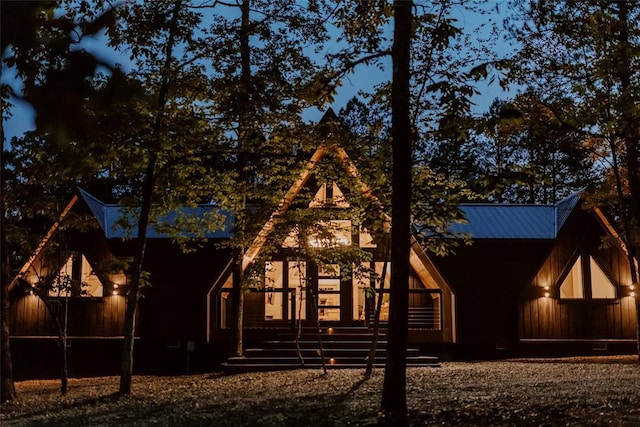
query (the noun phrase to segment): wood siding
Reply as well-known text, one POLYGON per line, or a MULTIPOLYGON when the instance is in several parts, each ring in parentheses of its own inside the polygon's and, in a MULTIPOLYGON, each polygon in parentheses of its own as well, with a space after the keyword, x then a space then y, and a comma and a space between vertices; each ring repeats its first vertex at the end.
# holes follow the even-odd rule
POLYGON ((630 274, 625 253, 617 246, 603 247, 602 241, 605 231, 595 217, 584 211, 576 211, 560 233, 551 252, 534 278, 523 293, 519 309, 519 339, 591 340, 634 339, 636 334, 635 306, 633 298, 627 295, 626 287, 630 282, 630 274), (608 300, 590 298, 571 300, 559 298, 559 286, 578 255, 593 257, 616 287, 617 298, 608 300), (549 292, 549 297, 544 296, 544 292, 549 292), (548 291, 543 288, 549 286, 548 291))
MULTIPOLYGON (((68 300, 67 327, 67 335, 81 337, 114 337, 123 335, 125 298, 121 296, 108 296, 104 298, 74 298, 68 300)), ((11 300, 11 316, 10 320, 12 337, 24 337, 57 336, 57 332, 52 315, 40 298, 32 295, 27 295, 11 300)), ((53 302, 60 322, 64 325, 65 305, 64 297, 53 302)))
POLYGON ((460 246, 453 255, 442 257, 433 257, 435 263, 455 293, 458 341, 463 347, 473 347, 482 346, 493 349, 497 347, 510 347, 517 342, 518 305, 521 293, 534 275, 553 246, 553 241, 541 240, 500 239, 502 240, 475 240, 471 246, 460 246))

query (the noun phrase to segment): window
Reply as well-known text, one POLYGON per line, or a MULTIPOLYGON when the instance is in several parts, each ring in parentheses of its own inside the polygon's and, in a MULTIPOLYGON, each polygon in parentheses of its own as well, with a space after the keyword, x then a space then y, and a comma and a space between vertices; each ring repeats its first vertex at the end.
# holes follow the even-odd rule
POLYGON ((584 298, 583 276, 582 273, 581 261, 582 257, 579 257, 571 268, 571 270, 560 287, 560 298, 567 299, 580 299, 584 298))
POLYGON ((583 299, 587 298, 596 299, 616 299, 616 289, 614 285, 594 259, 590 255, 587 263, 585 256, 578 257, 560 286, 560 299, 583 299))
POLYGON ((283 305, 283 262, 272 261, 266 263, 265 280, 265 320, 282 320, 283 305))
POLYGON ((71 296, 103 297, 103 285, 89 262, 84 255, 76 253, 71 255, 60 269, 51 289, 48 294, 53 297, 67 297, 71 291, 71 296))
POLYGON ((615 287, 592 257, 590 257, 591 284, 592 298, 603 299, 616 299, 616 291, 615 287))
POLYGON ((319 188, 309 206, 311 208, 315 208, 328 206, 332 206, 342 208, 348 208, 350 206, 343 193, 336 183, 328 185, 325 183, 319 188))

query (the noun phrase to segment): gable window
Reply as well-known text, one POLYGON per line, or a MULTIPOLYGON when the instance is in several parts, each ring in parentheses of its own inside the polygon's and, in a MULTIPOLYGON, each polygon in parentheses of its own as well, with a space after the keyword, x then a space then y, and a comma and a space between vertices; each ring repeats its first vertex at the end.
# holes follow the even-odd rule
POLYGON ((592 298, 597 299, 616 299, 616 292, 615 287, 592 257, 590 257, 591 286, 592 298))
POLYGON ((69 256, 67 260, 61 267, 55 280, 54 285, 49 292, 49 296, 56 297, 68 297, 70 292, 71 296, 99 297, 103 297, 103 285, 85 256, 78 253, 69 256))
POLYGON ((607 276, 592 256, 579 256, 562 282, 559 289, 561 299, 616 299, 616 287, 607 276))

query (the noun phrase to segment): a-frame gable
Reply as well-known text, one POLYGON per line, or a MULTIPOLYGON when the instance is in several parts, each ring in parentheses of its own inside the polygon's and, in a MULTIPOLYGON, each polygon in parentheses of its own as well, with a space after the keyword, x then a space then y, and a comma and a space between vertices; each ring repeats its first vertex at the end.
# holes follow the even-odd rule
POLYGON ((43 251, 49 243, 51 239, 60 226, 63 221, 71 211, 78 201, 78 195, 74 195, 70 201, 59 216, 58 220, 54 223, 45 236, 40 242, 32 254, 27 261, 21 268, 17 275, 13 279, 8 288, 10 292, 17 284, 19 280, 23 279, 28 272, 33 268, 35 263, 41 258, 43 251))
MULTIPOLYGON (((370 199, 378 209, 381 218, 383 222, 383 228, 386 232, 390 232, 391 222, 391 218, 383 209, 380 201, 373 193, 372 189, 362 180, 357 168, 343 148, 339 146, 321 146, 316 150, 307 164, 298 177, 288 190, 280 204, 267 221, 245 253, 243 260, 243 270, 246 270, 251 263, 257 258, 264 246, 269 236, 275 229, 281 217, 286 213, 302 190, 326 154, 330 152, 334 155, 343 169, 357 184, 358 188, 362 195, 370 199)), ((419 269, 420 265, 414 265, 420 258, 415 253, 414 247, 412 245, 412 268, 419 269)))
MULTIPOLYGON (((326 144, 317 148, 285 194, 281 202, 265 223, 245 252, 242 263, 243 272, 257 259, 264 247, 269 237, 275 230, 284 214, 292 207, 305 186, 319 167, 323 158, 328 154, 332 155, 342 169, 356 184, 357 190, 363 196, 369 199, 376 208, 383 225, 382 229, 388 234, 391 229, 391 217, 385 211, 380 201, 375 195, 371 187, 364 182, 356 166, 349 156, 344 148, 337 144, 326 144)), ((425 286, 430 289, 441 289, 445 298, 445 326, 443 333, 445 341, 456 342, 454 295, 452 290, 429 257, 414 238, 410 250, 410 266, 414 272, 425 286)), ((230 288, 233 280, 229 264, 222 274, 212 285, 207 294, 207 339, 211 340, 211 310, 214 305, 212 300, 221 288, 230 288)))

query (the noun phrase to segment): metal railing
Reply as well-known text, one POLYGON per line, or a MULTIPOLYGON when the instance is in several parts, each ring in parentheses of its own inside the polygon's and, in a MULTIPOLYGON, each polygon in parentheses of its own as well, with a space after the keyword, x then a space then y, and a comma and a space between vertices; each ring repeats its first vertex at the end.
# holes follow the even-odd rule
MULTIPOLYGON (((440 290, 426 289, 409 289, 409 297, 410 301, 408 311, 408 323, 410 329, 442 330, 442 293, 440 290)), ((375 320, 375 299, 369 298, 367 306, 369 324, 372 325, 375 320)), ((382 326, 385 326, 388 320, 388 306, 383 305, 380 315, 380 322, 382 326)), ((389 293, 389 289, 383 289, 383 295, 389 293)))

